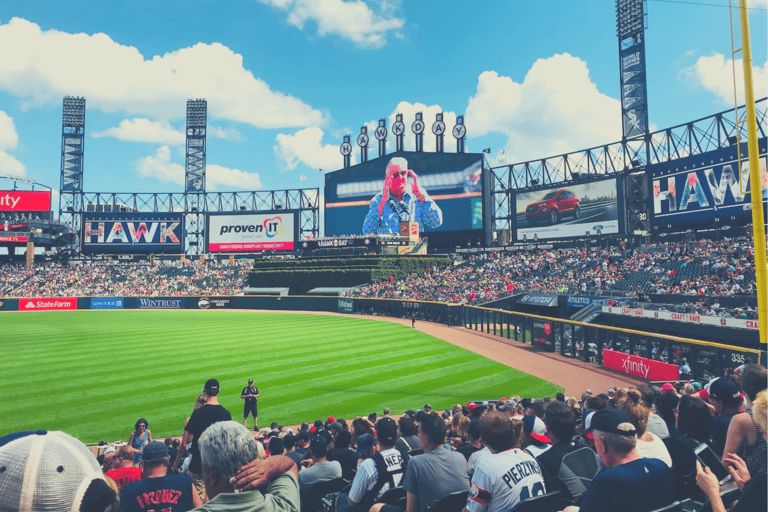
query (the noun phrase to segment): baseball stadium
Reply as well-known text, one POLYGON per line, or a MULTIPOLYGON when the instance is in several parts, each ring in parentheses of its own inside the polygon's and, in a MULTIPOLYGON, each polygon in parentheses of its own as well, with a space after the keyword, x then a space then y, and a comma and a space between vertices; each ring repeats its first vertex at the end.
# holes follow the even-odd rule
POLYGON ((623 138, 582 150, 499 166, 486 152, 468 152, 463 114, 449 127, 444 116, 382 119, 370 134, 342 135, 338 169, 321 171, 321 187, 223 192, 207 188, 208 116, 217 107, 203 98, 186 101, 184 190, 149 192, 87 192, 84 187, 86 96, 62 97, 60 184, 0 172, 0 345, 8 356, 0 364, 5 390, 0 416, 0 510, 239 510, 227 496, 254 499, 251 510, 563 511, 765 511, 766 479, 765 415, 768 302, 766 271, 768 104, 745 71, 745 102, 662 130, 649 123, 645 57, 646 1, 616 0, 623 138), (80 494, 47 508, 29 473, 67 467, 71 460, 89 468, 80 494), (126 498, 132 486, 174 476, 186 506, 171 507, 138 497, 139 509, 126 498), (617 497, 621 470, 638 482, 617 497), (369 135, 378 140, 378 156, 368 158, 369 135), (226 467, 263 473, 240 485, 245 476, 226 467), (435 151, 424 151, 424 137, 433 137, 435 151), (634 468, 643 462, 647 481, 634 468), (253 450, 247 457, 235 445, 253 450))

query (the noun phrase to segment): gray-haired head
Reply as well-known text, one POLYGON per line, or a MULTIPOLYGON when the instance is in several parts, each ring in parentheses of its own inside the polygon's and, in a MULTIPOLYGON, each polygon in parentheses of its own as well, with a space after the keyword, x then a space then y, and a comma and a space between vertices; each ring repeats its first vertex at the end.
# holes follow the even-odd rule
POLYGON ((199 445, 202 466, 204 474, 211 468, 216 467, 222 478, 226 481, 233 477, 239 468, 257 458, 258 454, 257 444, 251 432, 245 426, 233 421, 222 421, 214 424, 207 428, 204 433, 200 436, 199 445))
POLYGON ((632 451, 636 447, 637 441, 637 436, 628 436, 596 430, 593 430, 593 434, 594 438, 602 438, 605 443, 607 448, 617 454, 625 455, 632 451))

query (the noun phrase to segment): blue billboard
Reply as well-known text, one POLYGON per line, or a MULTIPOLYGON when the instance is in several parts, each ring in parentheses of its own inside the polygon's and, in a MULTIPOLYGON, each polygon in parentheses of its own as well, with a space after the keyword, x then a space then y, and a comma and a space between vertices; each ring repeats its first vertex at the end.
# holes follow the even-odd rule
POLYGON ((90 298, 90 309, 95 310, 107 310, 124 309, 124 299, 121 297, 101 297, 97 298, 90 298))
MULTIPOLYGON (((750 171, 745 146, 741 154, 742 161, 740 167, 736 147, 725 148, 656 165, 649 168, 651 176, 652 185, 650 209, 653 213, 653 226, 662 228, 691 224, 711 224, 716 222, 737 221, 751 221, 751 192, 750 171)), ((766 165, 766 138, 759 140, 759 161, 762 186, 762 198, 765 209, 768 196, 766 165)))
POLYGON ((185 298, 164 298, 136 298, 136 309, 166 310, 171 309, 185 309, 185 298))
POLYGON ((490 173, 484 171, 483 154, 406 152, 400 151, 325 175, 325 236, 334 236, 377 234, 399 234, 399 222, 418 222, 422 234, 476 230, 481 231, 483 227, 483 190, 490 173))
POLYGON ((85 212, 83 216, 81 232, 81 249, 83 253, 162 253, 179 254, 183 252, 184 231, 182 213, 145 213, 133 212, 111 213, 85 212))

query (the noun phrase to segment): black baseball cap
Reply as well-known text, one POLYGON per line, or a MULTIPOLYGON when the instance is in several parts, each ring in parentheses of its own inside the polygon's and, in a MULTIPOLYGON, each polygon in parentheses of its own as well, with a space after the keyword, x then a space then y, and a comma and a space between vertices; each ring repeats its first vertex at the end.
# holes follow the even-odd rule
POLYGON ((219 381, 215 379, 210 379, 206 381, 204 386, 204 390, 206 394, 212 394, 214 395, 218 393, 219 389, 219 381))
POLYGON ((397 433, 398 427, 396 422, 391 417, 381 417, 376 424, 376 429, 377 439, 380 443, 384 443, 388 445, 394 443, 397 438, 397 433))
POLYGON ((621 410, 613 408, 607 408, 595 412, 592 416, 590 425, 593 430, 616 434, 628 437, 634 436, 638 433, 627 415, 621 410))

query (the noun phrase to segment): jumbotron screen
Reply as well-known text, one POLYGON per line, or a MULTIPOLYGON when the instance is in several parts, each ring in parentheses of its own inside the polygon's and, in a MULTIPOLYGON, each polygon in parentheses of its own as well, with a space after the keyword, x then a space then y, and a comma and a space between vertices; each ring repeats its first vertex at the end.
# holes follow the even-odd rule
POLYGON ((332 236, 399 233, 398 225, 400 221, 420 222, 420 233, 482 230, 483 207, 482 198, 483 185, 489 173, 483 173, 483 154, 403 152, 397 152, 325 175, 325 236, 332 236))
POLYGON ((515 197, 516 223, 516 241, 543 240, 584 237, 588 231, 591 235, 600 234, 618 234, 621 229, 617 178, 610 179, 577 184, 571 183, 557 185, 556 187, 518 193, 515 197))
MULTIPOLYGON (((655 165, 650 170, 652 181, 651 197, 653 212, 653 225, 661 228, 695 224, 708 225, 720 221, 750 221, 752 217, 750 168, 746 155, 742 153, 740 172, 737 151, 735 146, 655 165)), ((759 171, 762 184, 762 197, 764 208, 768 205, 768 175, 766 169, 766 139, 760 139, 759 171)))
POLYGON ((267 213, 245 213, 209 214, 207 220, 207 252, 246 252, 267 250, 278 251, 293 250, 296 242, 298 226, 296 220, 297 212, 285 210, 267 213))
POLYGON ((81 234, 81 249, 83 253, 126 253, 130 254, 143 253, 155 253, 180 254, 184 252, 184 228, 181 213, 153 213, 133 212, 107 213, 85 212, 83 216, 81 234))

